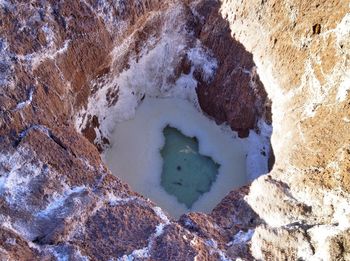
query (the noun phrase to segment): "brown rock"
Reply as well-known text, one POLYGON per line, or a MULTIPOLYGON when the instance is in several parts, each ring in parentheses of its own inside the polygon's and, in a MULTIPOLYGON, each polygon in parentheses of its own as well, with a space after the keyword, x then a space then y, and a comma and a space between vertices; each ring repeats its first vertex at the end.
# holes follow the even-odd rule
MULTIPOLYGON (((24 4, 19 1, 1 1, 0 9, 0 260, 53 260, 59 257, 71 260, 107 260, 120 257, 155 260, 218 260, 226 258, 285 260, 324 258, 331 260, 349 260, 349 195, 350 148, 349 123, 350 107, 346 74, 349 70, 348 18, 349 8, 347 1, 244 1, 224 1, 220 4, 211 0, 189 1, 119 1, 120 7, 113 1, 34 1, 24 4), (273 143, 276 163, 270 174, 253 182, 251 186, 232 191, 210 214, 192 213, 185 215, 177 222, 166 218, 152 203, 136 193, 109 172, 101 160, 99 152, 93 144, 101 121, 96 115, 84 115, 90 119, 82 135, 73 127, 76 114, 87 106, 88 99, 106 80, 117 76, 130 66, 130 57, 138 61, 163 37, 159 29, 166 23, 163 13, 171 8, 181 7, 182 12, 176 19, 183 19, 183 30, 191 33, 187 43, 189 48, 194 46, 198 38, 219 64, 211 81, 205 81, 204 72, 197 68, 193 73, 199 84, 197 90, 201 109, 219 123, 227 122, 242 137, 246 137, 251 129, 257 130, 257 121, 261 118, 274 126, 273 143), (113 62, 111 53, 116 46, 122 47, 126 40, 130 40, 127 50, 113 62)), ((164 80, 172 84, 183 74, 188 75, 194 67, 185 55, 181 55, 171 64, 175 73, 164 80)), ((120 98, 117 85, 106 97, 109 106, 117 104, 120 98)))

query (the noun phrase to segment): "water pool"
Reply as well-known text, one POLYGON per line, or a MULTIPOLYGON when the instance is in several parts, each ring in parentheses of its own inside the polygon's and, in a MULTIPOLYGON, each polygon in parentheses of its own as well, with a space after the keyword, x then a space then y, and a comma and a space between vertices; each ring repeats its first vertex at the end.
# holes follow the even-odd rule
POLYGON ((194 202, 203 194, 209 191, 213 182, 215 181, 218 171, 220 165, 213 161, 211 157, 205 156, 199 153, 198 148, 198 139, 195 137, 188 137, 184 135, 178 130, 168 125, 164 129, 165 144, 161 151, 163 163, 161 178, 161 185, 165 190, 168 193, 175 196, 180 203, 184 203, 189 208, 191 208, 194 202))
MULTIPOLYGON (((248 181, 246 167, 246 161, 247 153, 245 141, 239 138, 226 126, 220 126, 197 110, 190 101, 174 98, 150 98, 146 97, 136 110, 135 116, 131 119, 117 124, 110 137, 111 147, 104 152, 103 159, 114 174, 130 185, 132 189, 150 199, 174 217, 178 218, 181 214, 191 211, 196 211, 208 213, 233 189, 245 185, 248 181), (180 190, 174 191, 172 185, 167 183, 181 182, 177 177, 171 178, 172 172, 177 171, 176 160, 170 160, 171 164, 163 163, 168 161, 167 157, 175 157, 170 154, 162 157, 168 147, 165 136, 182 136, 181 140, 190 139, 193 145, 190 149, 195 151, 202 160, 210 163, 206 166, 198 162, 189 166, 180 165, 182 171, 192 172, 192 177, 185 182, 192 189, 186 191, 185 186, 180 190), (212 169, 214 174, 209 174, 205 182, 200 182, 195 186, 191 185, 198 181, 192 170, 201 168, 212 169), (163 168, 174 168, 167 174, 162 176, 163 168), (174 129, 166 129, 169 125, 174 129), (196 137, 197 141, 191 138, 196 137)), ((177 141, 174 147, 180 146, 183 141, 177 141)))

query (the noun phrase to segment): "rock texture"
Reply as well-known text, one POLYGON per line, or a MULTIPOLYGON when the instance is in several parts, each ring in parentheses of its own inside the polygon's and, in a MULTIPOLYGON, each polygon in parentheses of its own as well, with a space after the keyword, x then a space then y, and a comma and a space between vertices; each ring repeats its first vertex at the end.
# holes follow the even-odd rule
POLYGON ((213 51, 214 55, 219 61, 218 69, 213 80, 209 83, 199 80, 198 90, 197 91, 200 104, 204 112, 214 117, 218 123, 227 122, 233 130, 238 131, 239 137, 247 137, 249 134, 249 129, 253 129, 257 126, 257 122, 262 116, 267 123, 271 124, 271 105, 264 88, 257 73, 252 54, 247 51, 243 45, 234 38, 232 38, 229 23, 223 17, 218 16, 220 5, 213 1, 201 1, 196 7, 204 22, 200 29, 199 36, 203 44, 213 51))
MULTIPOLYGON (((246 260, 349 260, 350 198, 349 193, 350 155, 349 51, 350 24, 349 5, 346 1, 250 1, 240 2, 228 0, 219 2, 206 0, 188 1, 97 1, 93 0, 71 1, 32 1, 28 3, 12 0, 2 0, 0 6, 0 260, 227 260, 239 258, 246 260), (262 119, 273 125, 272 143, 276 158, 273 170, 248 186, 232 192, 209 214, 190 213, 175 221, 153 203, 132 191, 109 172, 101 160, 99 152, 108 142, 108 124, 102 111, 89 110, 95 101, 105 99, 105 108, 112 110, 121 105, 125 94, 117 83, 134 78, 126 72, 142 63, 146 56, 160 50, 172 54, 159 67, 149 68, 154 84, 174 86, 184 77, 194 77, 201 109, 218 122, 226 122, 244 138, 252 128, 259 132, 257 121, 262 119), (171 43, 181 47, 179 52, 172 53, 171 43), (187 54, 200 54, 202 63, 187 54)), ((143 90, 133 93, 139 103, 148 91, 143 90)))
POLYGON ((266 223, 256 229, 252 239, 252 251, 255 258, 264 259, 344 260, 350 259, 347 241, 349 237, 349 202, 350 146, 349 117, 350 113, 349 92, 350 87, 349 76, 350 69, 349 64, 349 22, 349 1, 254 1, 247 5, 242 5, 234 1, 222 1, 221 14, 229 21, 233 36, 243 44, 253 55, 262 81, 272 101, 272 117, 274 129, 272 140, 276 161, 274 168, 268 176, 263 176, 253 183, 247 201, 254 210, 266 223))

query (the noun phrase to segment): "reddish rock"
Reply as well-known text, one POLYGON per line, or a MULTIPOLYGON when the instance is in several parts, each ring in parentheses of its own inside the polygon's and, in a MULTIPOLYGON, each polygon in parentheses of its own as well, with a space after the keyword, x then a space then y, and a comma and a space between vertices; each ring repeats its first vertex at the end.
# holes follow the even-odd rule
POLYGON ((29 245, 28 241, 23 238, 9 229, 8 228, 0 227, 0 260, 21 260, 25 261, 38 260, 43 258, 43 257, 38 250, 34 248, 29 245))
POLYGON ((196 257, 200 260, 207 260, 211 259, 209 251, 205 248, 207 248, 201 239, 197 239, 187 231, 180 226, 176 224, 172 224, 165 227, 162 235, 156 239, 153 245, 151 252, 151 260, 192 260, 196 257), (190 242, 194 242, 191 244, 190 242))
POLYGON ((97 260, 108 260, 112 258, 119 257, 130 254, 136 249, 140 249, 147 247, 149 238, 155 231, 160 219, 150 207, 141 205, 136 201, 131 200, 130 203, 124 203, 114 206, 111 203, 99 209, 88 218, 85 224, 82 224, 84 231, 75 235, 71 242, 80 248, 83 254, 97 260))
POLYGON ((268 118, 267 122, 271 124, 270 109, 267 93, 256 72, 252 54, 247 51, 244 46, 232 37, 230 28, 228 22, 219 15, 219 3, 211 1, 202 1, 196 8, 200 15, 204 17, 199 36, 203 44, 209 48, 213 53, 218 62, 218 67, 216 71, 214 79, 208 83, 198 78, 199 82, 197 90, 200 105, 204 112, 213 117, 219 124, 227 122, 232 129, 238 131, 239 137, 248 137, 250 129, 256 129, 259 117, 268 118))
MULTIPOLYGON (((123 4, 116 9, 114 1, 68 1, 35 1, 24 5, 17 1, 3 1, 0 5, 0 56, 0 136, 0 177, 3 182, 0 189, 0 258, 7 260, 50 260, 59 257, 77 261, 86 257, 92 260, 107 260, 124 256, 149 260, 218 260, 226 258, 251 260, 250 239, 258 225, 256 237, 263 242, 261 248, 265 259, 274 258, 280 254, 287 259, 297 257, 295 246, 299 239, 308 242, 307 232, 298 229, 273 229, 267 226, 247 203, 245 197, 249 192, 249 186, 233 191, 208 215, 200 213, 191 213, 183 216, 178 222, 173 220, 167 221, 164 213, 156 213, 155 205, 136 193, 109 172, 100 159, 99 144, 93 146, 101 120, 95 115, 90 115, 82 135, 75 130, 73 121, 77 112, 86 107, 89 97, 96 92, 105 79, 115 77, 130 66, 129 61, 131 57, 138 60, 156 45, 148 39, 159 40, 162 36, 159 29, 165 22, 161 14, 174 4, 169 1, 117 1, 123 4), (112 63, 112 51, 116 43, 120 43, 132 36, 128 51, 112 63), (138 257, 138 250, 144 250, 142 257, 138 257), (118 31, 120 23, 125 26, 118 31), (294 245, 284 244, 289 241, 294 245)), ((188 0, 181 17, 184 21, 184 28, 193 35, 187 44, 192 48, 197 37, 217 61, 218 67, 211 81, 205 81, 204 72, 196 68, 194 74, 199 84, 197 90, 200 105, 204 112, 220 123, 226 122, 242 137, 246 137, 251 129, 256 129, 258 119, 263 118, 267 123, 271 123, 270 102, 258 75, 252 55, 242 44, 232 37, 228 22, 219 15, 219 3, 205 0, 195 4, 188 0)), ((184 53, 174 63, 174 74, 165 80, 173 84, 182 74, 190 75, 193 64, 184 53)), ((330 242, 336 259, 346 255, 348 231, 343 231, 330 242)), ((328 178, 322 183, 322 188, 346 187, 347 182, 337 183, 332 177, 334 170, 329 170, 321 175, 328 178)), ((296 64, 295 59, 291 53, 284 59, 282 40, 272 39, 284 64, 296 64)), ((313 210, 305 204, 298 203, 288 205, 290 211, 280 216, 298 216, 291 211, 299 208, 308 215, 313 210)), ((106 99, 109 106, 118 104, 120 91, 117 86, 108 91, 106 99)), ((311 187, 320 180, 320 173, 315 171, 307 178, 298 176, 301 183, 311 187)), ((262 208, 263 215, 269 217, 265 212, 277 213, 288 204, 283 202, 273 207, 262 208)), ((271 182, 267 188, 278 187, 279 196, 288 190, 271 182)), ((307 121, 307 127, 314 128, 318 123, 319 118, 307 121)), ((342 121, 347 120, 348 105, 343 105, 342 121)), ((322 29, 315 29, 314 37, 321 36, 325 28, 322 23, 322 29)), ((331 117, 328 110, 320 111, 321 118, 331 117)), ((348 169, 345 152, 341 168, 348 169)), ((270 196, 260 205, 266 206, 268 201, 278 201, 270 196)), ((325 69, 330 70, 335 59, 330 60, 325 69)), ((327 129, 327 137, 333 136, 332 129, 327 129)), ((325 164, 319 157, 314 162, 325 164)), ((291 203, 297 200, 288 194, 291 203)), ((340 180, 349 180, 343 175, 340 180)), ((341 128, 345 136, 346 127, 341 128)))

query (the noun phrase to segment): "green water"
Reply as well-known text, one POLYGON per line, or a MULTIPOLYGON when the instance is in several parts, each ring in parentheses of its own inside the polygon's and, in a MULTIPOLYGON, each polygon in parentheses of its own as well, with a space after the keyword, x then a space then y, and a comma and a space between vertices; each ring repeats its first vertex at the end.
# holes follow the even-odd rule
POLYGON ((210 189, 212 184, 216 179, 220 165, 215 162, 212 158, 202 155, 198 152, 198 141, 195 137, 191 138, 184 135, 177 129, 169 126, 166 126, 163 131, 165 138, 165 146, 160 150, 163 161, 163 165, 161 177, 161 184, 166 191, 168 193, 175 196, 180 203, 184 203, 189 208, 191 208, 194 202, 204 193, 208 192, 210 189))

